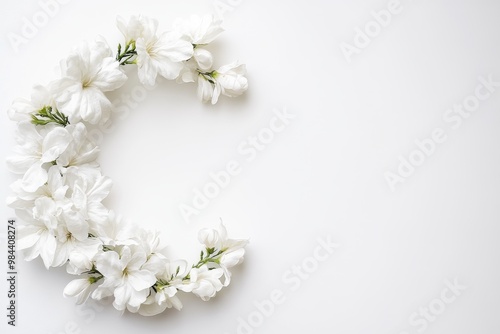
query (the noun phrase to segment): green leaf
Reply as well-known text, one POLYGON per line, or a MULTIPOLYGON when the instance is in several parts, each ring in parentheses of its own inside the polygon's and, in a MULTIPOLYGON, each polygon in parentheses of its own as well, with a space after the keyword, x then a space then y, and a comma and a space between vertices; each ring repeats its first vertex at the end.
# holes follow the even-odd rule
POLYGON ((53 110, 52 106, 45 106, 36 113, 31 115, 31 122, 36 125, 46 125, 50 123, 55 123, 64 126, 64 127, 70 124, 69 120, 67 116, 61 112, 57 110, 53 110))
POLYGON ((122 53, 122 45, 118 44, 117 54, 115 59, 119 62, 120 65, 134 64, 135 63, 135 59, 133 59, 137 54, 136 50, 135 41, 131 41, 125 45, 125 48, 122 53))

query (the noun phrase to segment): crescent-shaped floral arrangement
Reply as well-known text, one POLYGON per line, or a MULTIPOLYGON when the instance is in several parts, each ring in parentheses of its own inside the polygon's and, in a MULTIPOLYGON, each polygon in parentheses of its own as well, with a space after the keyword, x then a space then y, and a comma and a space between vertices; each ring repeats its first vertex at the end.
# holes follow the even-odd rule
POLYGON ((41 257, 46 268, 64 266, 69 274, 78 276, 64 288, 64 296, 75 297, 79 305, 90 299, 113 298, 113 307, 122 312, 126 310, 148 316, 158 314, 169 308, 182 309, 178 291, 193 293, 205 301, 215 296, 217 292, 230 283, 231 275, 229 269, 243 261, 247 240, 229 238, 223 224, 217 229, 201 229, 198 236, 202 246, 198 262, 191 264, 184 260, 171 260, 160 245, 159 233, 134 225, 123 223, 117 214, 105 207, 102 202, 110 193, 112 180, 102 174, 98 162, 99 148, 86 131, 91 126, 109 122, 113 106, 105 93, 121 88, 128 78, 122 67, 129 65, 137 65, 139 81, 146 86, 154 86, 158 76, 179 82, 197 82, 199 98, 204 102, 216 103, 220 95, 232 97, 241 95, 248 87, 245 65, 236 62, 213 70, 213 56, 205 47, 223 31, 221 20, 211 15, 175 21, 172 31, 157 33, 157 20, 141 16, 130 18, 128 22, 118 16, 117 24, 126 41, 119 45, 115 57, 102 37, 93 43, 83 43, 61 62, 61 77, 44 86, 34 86, 30 100, 16 99, 9 111, 10 118, 17 123, 15 156, 7 159, 9 169, 21 177, 10 186, 15 195, 6 200, 21 221, 18 231, 17 249, 22 250, 26 261, 41 257))

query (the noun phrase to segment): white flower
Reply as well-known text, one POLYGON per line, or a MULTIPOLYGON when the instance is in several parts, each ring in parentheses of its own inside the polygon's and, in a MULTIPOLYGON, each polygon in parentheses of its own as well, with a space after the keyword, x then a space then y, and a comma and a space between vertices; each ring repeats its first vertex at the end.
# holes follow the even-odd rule
POLYGON ((219 251, 227 253, 233 252, 239 249, 243 249, 248 243, 248 240, 244 239, 229 239, 227 234, 227 230, 222 222, 220 224, 218 230, 205 228, 200 230, 199 233, 198 238, 201 243, 205 245, 206 248, 212 248, 216 250, 214 251, 219 251))
POLYGON ((244 259, 245 249, 243 248, 239 248, 237 249, 232 251, 228 251, 228 250, 224 251, 223 254, 220 259, 220 263, 221 267, 226 268, 230 268, 235 266, 241 263, 244 259))
POLYGON ((72 124, 65 127, 65 128, 71 136, 71 140, 64 152, 57 158, 57 164, 64 167, 77 166, 87 164, 92 165, 94 168, 98 165, 96 161, 99 153, 99 147, 88 139, 86 126, 82 123, 78 123, 74 125, 72 124))
POLYGON ((11 185, 11 189, 16 193, 16 197, 9 197, 7 200, 7 204, 11 207, 17 210, 25 210, 32 215, 36 200, 41 197, 49 197, 57 202, 65 200, 68 187, 65 183, 64 177, 61 173, 61 170, 59 166, 51 166, 48 172, 47 182, 35 191, 31 192, 25 191, 22 187, 22 180, 18 180, 11 185))
POLYGON ((198 87, 197 92, 198 96, 202 102, 207 102, 211 101, 212 105, 216 103, 220 94, 220 91, 216 85, 213 84, 214 80, 206 75, 202 74, 198 74, 198 87))
POLYGON ((92 168, 84 165, 80 167, 69 167, 65 173, 70 192, 69 195, 75 208, 90 225, 91 229, 95 230, 99 224, 104 224, 107 219, 109 211, 101 202, 107 197, 111 190, 112 184, 112 180, 108 177, 101 175, 99 169, 92 168))
POLYGON ((197 66, 198 66, 194 58, 192 58, 182 63, 183 67, 179 74, 179 75, 176 80, 176 82, 180 84, 185 83, 194 82, 196 81, 199 74, 197 70, 197 66))
POLYGON ((213 56, 208 50, 198 47, 194 49, 193 57, 195 60, 197 64, 199 70, 203 72, 207 72, 211 70, 213 65, 213 56))
MULTIPOLYGON (((138 311, 139 314, 145 316, 153 316, 161 313, 168 308, 174 308, 178 310, 182 310, 182 303, 178 297, 175 293, 177 293, 177 289, 173 289, 170 291, 175 291, 173 295, 165 297, 165 301, 160 305, 157 300, 158 293, 152 292, 150 296, 148 296, 147 300, 141 305, 138 311)), ((160 295, 165 295, 164 293, 160 295)))
POLYGON ((148 19, 141 16, 131 16, 128 23, 121 16, 117 16, 117 26, 124 36, 127 44, 131 43, 135 41, 140 37, 141 37, 144 30, 144 26, 148 23, 148 19))
POLYGON ((138 228, 135 234, 135 238, 146 254, 148 258, 153 254, 161 252, 160 241, 159 236, 159 232, 157 231, 148 230, 143 228, 138 228))
POLYGON ((23 251, 25 260, 30 261, 40 256, 42 259, 44 264, 47 269, 51 266, 54 258, 57 246, 56 238, 52 232, 52 228, 48 225, 46 221, 35 219, 30 215, 23 212, 19 212, 18 215, 25 225, 18 226, 18 231, 17 249, 23 251))
POLYGON ((109 210, 107 217, 107 220, 101 224, 97 224, 94 230, 90 231, 99 238, 103 244, 111 247, 127 245, 138 245, 137 241, 133 239, 136 235, 137 227, 130 224, 130 222, 123 220, 121 216, 116 214, 113 210, 109 210))
POLYGON ((184 287, 179 287, 179 289, 188 292, 188 291, 192 292, 203 300, 206 301, 215 296, 217 292, 221 290, 223 286, 223 284, 220 279, 223 274, 223 270, 219 268, 210 268, 206 265, 203 265, 199 268, 193 268, 189 273, 191 285, 184 287))
POLYGON ((206 248, 210 249, 221 250, 223 245, 224 239, 223 241, 222 237, 219 232, 215 229, 204 228, 199 231, 198 235, 198 239, 206 248))
POLYGON ((48 176, 46 167, 51 163, 55 161, 58 165, 66 167, 76 165, 88 163, 96 165, 95 161, 99 152, 98 148, 87 139, 85 126, 80 123, 63 127, 52 124, 44 126, 36 126, 27 121, 23 121, 18 124, 17 134, 17 141, 19 145, 13 150, 19 155, 7 158, 7 163, 11 171, 18 174, 24 174, 23 178, 18 187, 27 192, 36 192, 38 188, 42 186, 47 182, 48 176))
POLYGON ((18 214, 25 213, 32 225, 23 229, 25 244, 22 248, 33 248, 33 257, 41 255, 46 267, 55 266, 60 266, 66 263, 73 252, 85 254, 92 258, 97 252, 97 248, 100 244, 98 240, 88 238, 89 229, 88 224, 80 213, 74 210, 74 203, 67 197, 68 187, 65 183, 65 177, 61 174, 59 166, 52 166, 48 172, 48 182, 29 197, 24 200, 18 202, 22 210, 18 210, 18 214), (44 237, 42 238, 36 235, 38 234, 44 237))
POLYGON ((142 269, 146 270, 154 274, 158 278, 166 271, 165 267, 167 262, 167 258, 164 253, 165 249, 160 245, 159 232, 144 229, 136 226, 133 231, 133 236, 129 237, 129 240, 121 241, 124 245, 129 244, 134 245, 139 248, 145 253, 147 260, 142 266, 142 269))
POLYGON ((219 267, 223 272, 225 278, 224 281, 224 286, 228 286, 230 282, 231 274, 228 269, 240 263, 244 260, 245 249, 243 248, 248 244, 248 240, 242 239, 229 239, 227 235, 227 231, 224 225, 220 222, 219 230, 211 229, 202 229, 199 233, 199 241, 204 244, 207 249, 211 249, 213 254, 219 254, 220 256, 218 263, 213 264, 214 267, 219 267))
POLYGON ((220 94, 230 97, 235 97, 244 93, 248 88, 248 82, 245 76, 246 70, 245 65, 237 62, 232 63, 221 67, 218 70, 209 72, 198 71, 198 97, 204 102, 212 101, 210 102, 213 104, 217 103, 220 94))
POLYGON ((224 286, 229 286, 231 279, 231 273, 228 269, 239 264, 243 261, 245 252, 244 248, 241 248, 231 252, 224 252, 222 256, 220 257, 219 262, 219 267, 223 270, 224 274, 224 286))
POLYGON ((115 299, 113 303, 114 307, 118 310, 123 311, 127 309, 131 312, 137 312, 141 304, 145 302, 150 292, 150 288, 156 281, 154 274, 141 268, 147 259, 145 253, 140 248, 131 246, 123 246, 119 254, 115 251, 108 251, 98 254, 95 259, 96 268, 104 277, 104 281, 92 294, 93 299, 101 299, 104 297, 114 295, 115 299))
POLYGON ((237 62, 233 62, 233 63, 223 66, 217 70, 214 76, 216 78, 218 85, 220 85, 222 94, 229 97, 235 97, 240 95, 244 93, 248 88, 248 83, 247 79, 244 75, 246 74, 246 68, 244 64, 240 64, 237 62))
POLYGON ((82 119, 93 124, 104 122, 108 119, 113 106, 103 92, 113 91, 123 85, 127 78, 119 67, 119 63, 115 60, 109 47, 105 42, 100 40, 91 45, 87 43, 82 44, 79 48, 62 63, 62 72, 63 78, 56 82, 56 88, 59 92, 59 96, 56 98, 58 109, 69 117, 70 123, 76 123, 82 119))
POLYGON ((195 45, 201 45, 211 43, 220 33, 224 31, 222 27, 222 20, 219 18, 217 18, 213 15, 206 15, 202 17, 196 15, 192 15, 189 19, 179 19, 174 22, 174 29, 182 34, 187 37, 190 42, 195 45))
POLYGON ((158 23, 156 20, 143 18, 144 22, 144 28, 141 35, 136 41, 136 48, 137 56, 136 60, 138 67, 138 75, 141 83, 150 86, 154 85, 158 74, 170 80, 177 78, 183 67, 182 62, 192 57, 193 53, 193 47, 191 43, 181 38, 181 35, 175 32, 162 33, 159 37, 156 33, 158 23))
POLYGON ((99 249, 102 245, 98 239, 88 237, 88 226, 81 218, 80 220, 76 220, 70 223, 62 224, 58 227, 57 234, 57 245, 56 254, 53 261, 52 266, 56 267, 66 264, 73 254, 84 254, 88 258, 92 258, 97 254, 99 249))
POLYGON ((142 304, 138 312, 142 315, 151 316, 161 313, 167 308, 174 308, 178 310, 182 309, 182 304, 177 295, 178 289, 184 285, 183 279, 189 272, 187 262, 182 260, 170 261, 163 259, 162 263, 163 271, 156 277, 165 285, 158 286, 155 293, 153 291, 144 304, 142 304))
POLYGON ((50 124, 42 127, 36 126, 27 121, 22 121, 18 125, 16 140, 19 144, 13 149, 18 155, 7 159, 8 168, 14 173, 19 174, 24 174, 20 185, 23 190, 29 192, 34 192, 47 181, 48 176, 47 171, 43 166, 56 160, 66 149, 71 141, 71 135, 68 130, 62 127, 50 124))
POLYGON ((8 114, 11 120, 16 121, 31 121, 31 114, 35 113, 39 111, 45 107, 52 107, 55 111, 56 107, 54 99, 53 88, 50 83, 47 87, 39 85, 35 85, 33 88, 30 100, 19 98, 14 101, 11 107, 8 111, 8 114))
MULTIPOLYGON (((51 167, 48 172, 48 182, 33 193, 20 192, 21 199, 10 200, 11 206, 17 205, 20 210, 24 210, 39 222, 37 227, 46 229, 48 233, 56 240, 56 254, 50 257, 46 256, 43 261, 48 266, 60 266, 66 263, 73 253, 77 252, 91 258, 97 253, 97 249, 101 244, 98 239, 88 238, 89 230, 89 222, 105 221, 106 217, 100 218, 108 213, 101 204, 102 199, 109 193, 110 179, 100 176, 98 169, 94 172, 98 177, 91 178, 82 173, 76 177, 72 177, 75 167, 71 167, 66 175, 61 174, 61 168, 57 165, 51 167)), ((73 267, 71 271, 79 271, 73 267)))
MULTIPOLYGON (((198 79, 201 74, 203 79, 204 78, 214 81, 210 74, 213 64, 213 57, 211 53, 207 50, 197 46, 194 50, 193 57, 187 61, 183 62, 183 67, 177 79, 177 83, 183 83, 194 82, 198 79), (204 73, 204 77, 201 73, 204 73)), ((211 98, 212 94, 211 93, 205 98, 200 97, 201 101, 208 102, 211 98)), ((210 88, 213 92, 213 85, 210 85, 210 88)))
POLYGON ((76 304, 81 304, 85 302, 88 298, 93 290, 94 286, 91 281, 91 278, 85 278, 81 279, 77 279, 73 280, 69 283, 68 283, 63 292, 64 297, 76 297, 76 304))
POLYGON ((61 201, 56 201, 49 197, 39 197, 35 202, 35 206, 33 210, 33 217, 38 220, 43 222, 51 236, 55 237, 56 245, 55 254, 51 257, 43 260, 47 265, 55 267, 65 265, 73 252, 88 254, 91 258, 96 254, 100 243, 97 239, 92 238, 88 238, 89 226, 79 212, 73 210, 73 205, 68 199, 61 201))
MULTIPOLYGON (((84 248, 82 252, 71 252, 69 256, 66 268, 67 273, 74 275, 80 275, 85 272, 91 270, 93 265, 93 259, 97 253, 91 248, 84 248)), ((98 250, 102 245, 98 240, 96 243, 98 246, 98 250)))

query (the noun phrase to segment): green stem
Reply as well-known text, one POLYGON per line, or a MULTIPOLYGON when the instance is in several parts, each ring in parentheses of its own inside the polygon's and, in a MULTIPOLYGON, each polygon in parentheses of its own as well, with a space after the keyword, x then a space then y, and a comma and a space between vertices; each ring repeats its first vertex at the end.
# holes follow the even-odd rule
POLYGON ((35 114, 32 114, 31 117, 32 118, 31 122, 36 125, 46 125, 50 123, 55 123, 64 126, 64 127, 70 124, 68 117, 64 114, 56 109, 55 111, 51 106, 45 106, 35 114))
POLYGON ((220 250, 216 252, 214 248, 207 248, 205 251, 205 256, 203 256, 204 252, 202 251, 200 255, 200 259, 198 263, 197 264, 192 266, 194 268, 199 268, 204 265, 210 262, 219 263, 219 259, 220 255, 222 255, 223 251, 221 250, 220 250))
POLYGON ((133 58, 137 55, 135 41, 129 41, 125 46, 125 48, 122 53, 122 45, 120 44, 118 45, 118 49, 117 53, 116 58, 120 65, 135 64, 135 59, 131 59, 133 58))
POLYGON ((211 84, 215 84, 215 79, 218 73, 214 70, 210 72, 202 72, 198 70, 198 74, 202 76, 205 80, 209 81, 211 84))
MULTIPOLYGON (((211 262, 219 264, 220 256, 224 253, 225 249, 216 251, 215 248, 206 248, 205 251, 201 251, 200 255, 200 259, 197 264, 192 265, 192 268, 199 268, 204 265, 211 262)), ((151 288, 156 292, 157 292, 170 284, 167 280, 158 280, 151 288)), ((188 274, 181 280, 186 284, 190 283, 190 275, 188 274)), ((180 268, 178 268, 176 274, 169 278, 172 280, 178 273, 180 268)))

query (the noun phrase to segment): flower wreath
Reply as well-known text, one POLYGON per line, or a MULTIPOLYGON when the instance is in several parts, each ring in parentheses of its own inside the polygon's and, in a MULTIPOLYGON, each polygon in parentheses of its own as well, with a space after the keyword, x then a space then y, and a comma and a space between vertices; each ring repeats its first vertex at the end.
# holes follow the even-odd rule
POLYGON ((102 175, 97 160, 99 149, 87 134, 87 127, 109 121, 113 105, 104 93, 116 90, 128 79, 122 68, 126 65, 137 64, 139 81, 144 85, 154 86, 158 75, 181 83, 198 81, 198 95, 203 102, 216 103, 220 95, 232 97, 242 94, 248 88, 245 66, 236 62, 213 70, 213 56, 205 47, 222 32, 221 20, 211 15, 200 17, 194 16, 186 20, 177 20, 171 31, 157 34, 157 20, 144 17, 131 17, 128 22, 118 16, 117 25, 125 37, 124 47, 119 43, 116 57, 102 38, 92 44, 84 43, 61 63, 61 77, 45 86, 35 86, 30 100, 16 99, 8 114, 17 124, 15 156, 6 160, 12 172, 23 176, 10 186, 15 194, 6 201, 23 223, 18 228, 18 249, 23 250, 26 260, 41 258, 46 268, 66 265, 67 273, 80 276, 65 287, 63 295, 75 297, 79 305, 90 298, 97 300, 113 296, 113 305, 117 310, 135 312, 144 315, 155 315, 172 306, 179 310, 183 307, 177 291, 192 292, 206 302, 231 281, 230 268, 242 262, 248 240, 229 239, 222 222, 218 230, 202 228, 198 237, 203 246, 198 263, 190 265, 184 260, 170 260, 160 246, 158 233, 122 223, 118 216, 101 203, 109 195, 112 182, 110 178, 102 175))

